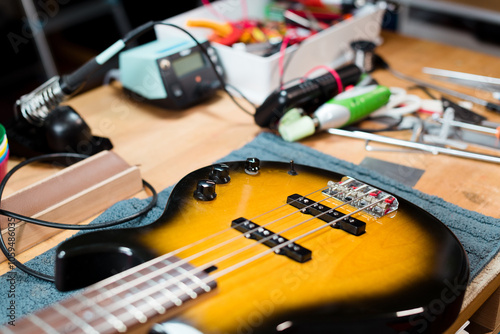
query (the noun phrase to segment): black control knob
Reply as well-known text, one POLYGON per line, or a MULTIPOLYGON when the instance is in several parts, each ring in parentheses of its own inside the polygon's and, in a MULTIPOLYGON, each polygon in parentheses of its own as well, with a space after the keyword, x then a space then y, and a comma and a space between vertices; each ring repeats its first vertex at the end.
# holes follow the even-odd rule
POLYGON ((214 181, 210 180, 200 180, 198 182, 196 190, 194 192, 194 197, 199 200, 204 201, 210 201, 216 198, 217 194, 216 195, 215 188, 216 184, 214 181))
POLYGON ((217 164, 213 166, 212 170, 209 175, 209 179, 213 181, 217 184, 225 184, 229 182, 230 181, 229 168, 230 167, 225 164, 217 164))
POLYGON ((258 173, 260 169, 260 160, 256 158, 249 158, 246 160, 245 167, 245 172, 248 174, 253 175, 258 174, 258 173))

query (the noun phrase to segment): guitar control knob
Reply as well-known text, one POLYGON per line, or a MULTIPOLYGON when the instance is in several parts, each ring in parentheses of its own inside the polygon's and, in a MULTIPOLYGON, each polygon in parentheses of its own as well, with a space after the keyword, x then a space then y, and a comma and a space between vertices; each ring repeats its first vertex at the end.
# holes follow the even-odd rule
POLYGON ((258 173, 260 169, 260 160, 256 158, 249 158, 246 160, 245 167, 245 171, 247 174, 254 175, 258 174, 258 173))
POLYGON ((229 170, 229 166, 228 166, 224 164, 217 164, 213 166, 212 170, 209 175, 209 179, 213 181, 217 184, 225 184, 229 182, 230 180, 229 170))
POLYGON ((217 195, 215 191, 215 188, 216 184, 214 181, 210 180, 200 180, 198 182, 196 190, 194 192, 194 197, 199 200, 204 201, 210 201, 215 199, 217 195))

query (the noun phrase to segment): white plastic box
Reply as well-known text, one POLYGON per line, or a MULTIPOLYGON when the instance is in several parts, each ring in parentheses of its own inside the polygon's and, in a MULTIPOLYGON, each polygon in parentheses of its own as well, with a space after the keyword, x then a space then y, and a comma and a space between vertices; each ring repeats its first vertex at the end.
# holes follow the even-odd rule
MULTIPOLYGON (((341 22, 310 37, 301 43, 300 47, 294 46, 288 47, 285 54, 284 63, 288 62, 288 58, 295 52, 286 68, 284 75, 285 82, 302 76, 315 66, 324 65, 336 67, 351 59, 353 54, 349 43, 356 40, 369 40, 378 44, 385 6, 383 2, 376 5, 368 4, 355 12, 352 18, 341 22)), ((225 71, 227 83, 236 87, 247 97, 255 103, 259 104, 274 90, 279 86, 279 52, 267 57, 263 57, 232 48, 224 45, 213 43, 217 51, 225 71)), ((165 21, 181 26, 198 38, 207 38, 212 31, 204 28, 189 28, 185 25, 188 19, 198 19, 202 18, 222 22, 211 11, 204 7, 200 7, 171 18, 165 21)), ((242 17, 241 0, 221 0, 212 3, 212 7, 227 18, 238 21, 242 17)), ((265 7, 271 0, 246 0, 249 19, 264 19, 265 7)), ((157 25, 155 29, 158 39, 169 38, 183 33, 177 29, 166 26, 157 25)))

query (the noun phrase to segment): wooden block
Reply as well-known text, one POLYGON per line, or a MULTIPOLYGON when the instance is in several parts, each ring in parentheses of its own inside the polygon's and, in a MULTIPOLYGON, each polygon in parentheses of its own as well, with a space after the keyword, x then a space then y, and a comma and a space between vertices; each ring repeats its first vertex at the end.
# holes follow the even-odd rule
MULTIPOLYGON (((142 190, 142 180, 138 167, 128 165, 125 161, 113 152, 104 151, 64 169, 55 174, 17 192, 2 200, 0 208, 28 216, 54 222, 72 224, 78 224, 106 209, 118 201, 128 198, 142 190)), ((9 234, 14 224, 14 242, 16 255, 62 231, 61 230, 30 224, 0 215, 1 234, 7 244, 9 240, 9 234)), ((6 261, 5 256, 0 252, 0 262, 6 261)))
POLYGON ((500 328, 500 288, 498 288, 480 308, 476 312, 471 319, 474 322, 478 324, 491 330, 495 330, 500 328))

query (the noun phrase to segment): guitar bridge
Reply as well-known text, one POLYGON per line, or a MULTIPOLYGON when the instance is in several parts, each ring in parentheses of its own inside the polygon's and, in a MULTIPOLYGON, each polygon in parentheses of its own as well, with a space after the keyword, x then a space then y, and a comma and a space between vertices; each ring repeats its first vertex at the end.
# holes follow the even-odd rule
POLYGON ((367 184, 350 177, 344 176, 340 182, 328 181, 328 188, 322 192, 325 195, 336 199, 342 202, 347 203, 351 206, 358 209, 365 208, 363 211, 376 218, 379 218, 397 210, 399 206, 399 203, 396 197, 367 184), (377 202, 376 204, 370 206, 370 204, 374 203, 377 202))
MULTIPOLYGON (((251 221, 242 217, 232 221, 231 227, 243 233, 247 238, 259 241, 262 240, 262 244, 272 248, 282 245, 290 241, 288 239, 265 228, 251 221)), ((283 255, 291 259, 300 263, 303 263, 311 259, 312 252, 309 250, 295 243, 291 242, 284 246, 280 247, 275 250, 275 253, 279 255, 283 255)))

